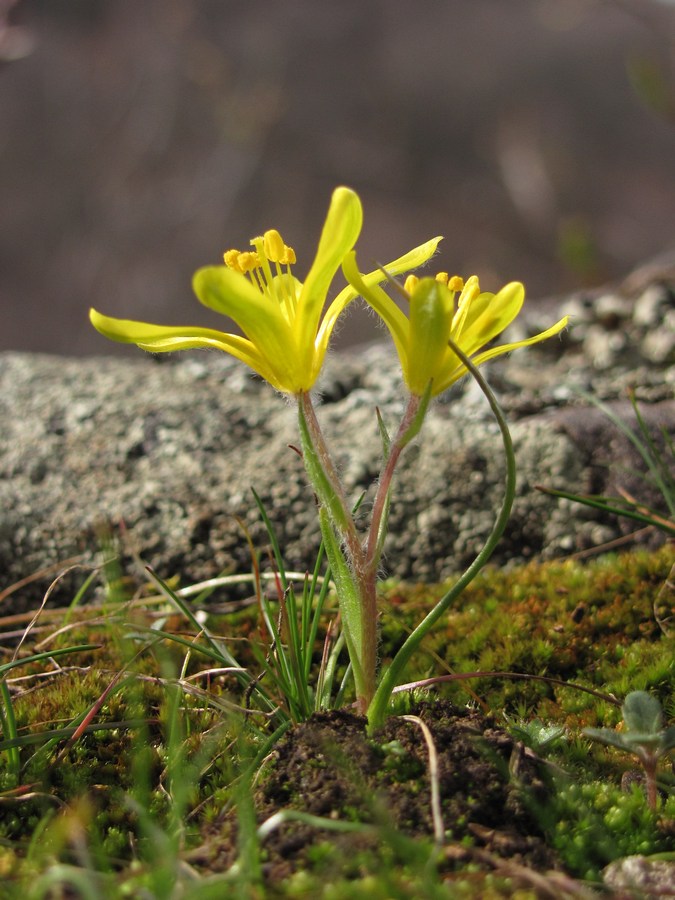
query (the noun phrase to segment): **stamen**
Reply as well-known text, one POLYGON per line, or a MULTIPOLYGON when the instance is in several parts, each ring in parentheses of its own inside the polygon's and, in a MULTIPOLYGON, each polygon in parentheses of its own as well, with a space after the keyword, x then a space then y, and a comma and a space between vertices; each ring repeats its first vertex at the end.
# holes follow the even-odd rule
POLYGON ((293 278, 290 267, 296 260, 295 250, 284 243, 278 231, 272 229, 250 241, 255 250, 242 252, 232 249, 225 252, 223 258, 227 267, 238 273, 247 275, 260 292, 269 296, 287 308, 290 314, 294 313, 296 299, 293 287, 293 278), (273 273, 270 262, 274 264, 276 271, 276 279, 273 273), (286 266, 286 273, 282 271, 282 266, 286 266))
MULTIPOLYGON (((272 271, 270 265, 265 246, 266 236, 262 236, 252 239, 251 243, 255 248, 259 263, 259 270, 256 274, 262 284, 261 291, 267 294, 278 303, 280 302, 277 294, 275 288, 272 271)), ((267 234, 272 234, 272 232, 267 232, 267 234)))
MULTIPOLYGON (((465 286, 464 280, 459 276, 455 275, 451 276, 446 272, 439 272, 434 277, 435 281, 446 286, 450 292, 455 293, 459 291, 463 291, 465 286)), ((419 282, 419 277, 411 274, 406 277, 404 284, 405 291, 409 294, 413 293, 419 282)), ((476 275, 471 277, 475 279, 476 275)))
POLYGON ((478 276, 472 275, 467 280, 463 287, 458 301, 456 313, 453 318, 452 327, 453 338, 458 342, 467 316, 470 304, 480 293, 480 288, 478 276))
POLYGON ((480 294, 480 286, 478 277, 472 274, 463 286, 459 302, 460 306, 470 303, 474 299, 480 294))
POLYGON ((285 245, 278 231, 274 230, 269 230, 264 233, 263 242, 264 252, 269 261, 277 263, 281 262, 282 258, 285 254, 285 245))
POLYGON ((261 294, 265 294, 265 285, 261 271, 260 267, 256 267, 249 272, 249 277, 254 286, 259 290, 261 294))
POLYGON ((270 230, 265 233, 263 240, 264 253, 270 261, 282 265, 290 266, 296 262, 295 250, 284 243, 279 232, 275 230, 270 230))

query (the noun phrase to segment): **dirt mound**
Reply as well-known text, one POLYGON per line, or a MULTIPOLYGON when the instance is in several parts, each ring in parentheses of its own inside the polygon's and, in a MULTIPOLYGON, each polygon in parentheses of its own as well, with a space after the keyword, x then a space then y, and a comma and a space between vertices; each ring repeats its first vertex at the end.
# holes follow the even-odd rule
MULTIPOLYGON (((428 746, 418 723, 400 716, 392 717, 369 739, 365 720, 342 710, 319 714, 290 730, 275 748, 269 770, 256 791, 256 812, 259 824, 281 810, 294 810, 335 821, 361 822, 374 827, 342 834, 300 821, 286 821, 268 835, 264 843, 264 874, 270 884, 289 877, 293 872, 327 862, 321 847, 330 845, 331 866, 338 858, 342 869, 358 866, 366 854, 391 854, 394 865, 398 849, 405 853, 406 838, 427 838, 430 844, 434 837, 428 746)), ((539 763, 491 719, 442 701, 420 703, 413 712, 428 726, 437 755, 437 778, 443 831, 443 868, 474 858, 479 862, 493 856, 543 871, 557 867, 557 862, 530 810, 532 803, 542 802, 546 794, 539 763)), ((229 867, 236 858, 235 826, 229 817, 215 835, 211 830, 206 843, 216 849, 208 864, 211 870, 229 867)))

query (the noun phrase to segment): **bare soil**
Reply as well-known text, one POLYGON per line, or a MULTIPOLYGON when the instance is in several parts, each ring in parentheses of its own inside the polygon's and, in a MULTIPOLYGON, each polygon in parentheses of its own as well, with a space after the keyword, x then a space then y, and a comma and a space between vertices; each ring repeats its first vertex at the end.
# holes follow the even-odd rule
MULTIPOLYGON (((286 822, 268 836, 264 845, 264 875, 269 884, 281 881, 300 869, 311 868, 321 857, 320 845, 328 844, 343 866, 355 865, 367 851, 377 852, 386 834, 434 840, 428 748, 419 725, 394 715, 370 739, 366 733, 366 720, 343 710, 314 715, 310 720, 293 728, 280 740, 267 764, 267 771, 255 792, 256 816, 261 823, 282 809, 295 809, 321 817, 371 823, 380 827, 372 832, 338 833, 295 821, 286 822)), ((546 800, 541 761, 514 741, 493 719, 444 701, 424 701, 411 710, 429 727, 438 756, 438 779, 445 836, 443 866, 449 870, 472 859, 482 862, 494 857, 541 871, 561 868, 530 809, 546 800)), ((229 813, 215 826, 209 828, 203 848, 210 871, 224 870, 234 862, 237 853, 235 816, 229 813)))

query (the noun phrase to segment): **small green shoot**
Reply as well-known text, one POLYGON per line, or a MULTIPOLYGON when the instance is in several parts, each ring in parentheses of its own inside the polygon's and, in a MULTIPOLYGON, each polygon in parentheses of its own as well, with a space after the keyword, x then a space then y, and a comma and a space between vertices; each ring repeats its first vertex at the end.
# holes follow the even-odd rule
POLYGON ((514 737, 539 755, 543 756, 554 747, 565 739, 565 727, 553 724, 546 724, 537 718, 530 722, 523 722, 511 725, 509 730, 514 737))
POLYGON ((662 708, 657 698, 644 691, 635 691, 628 694, 622 706, 622 714, 626 730, 622 732, 604 728, 587 728, 582 732, 585 736, 602 743, 625 751, 637 757, 644 769, 648 803, 652 810, 656 810, 658 793, 657 786, 657 767, 660 760, 675 749, 675 725, 664 729, 662 708))

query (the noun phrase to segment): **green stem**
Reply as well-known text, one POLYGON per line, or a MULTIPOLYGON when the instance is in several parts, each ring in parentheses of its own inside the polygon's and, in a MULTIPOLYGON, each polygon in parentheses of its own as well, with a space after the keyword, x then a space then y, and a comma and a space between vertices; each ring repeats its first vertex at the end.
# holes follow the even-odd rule
POLYGON ((297 395, 300 431, 302 443, 303 459, 308 474, 320 502, 327 510, 335 528, 345 542, 351 560, 354 566, 363 554, 353 518, 350 511, 338 474, 319 424, 309 392, 302 392, 297 395))
POLYGON ((500 428, 506 461, 505 494, 501 509, 486 543, 475 559, 454 585, 410 634, 392 660, 384 673, 368 711, 369 730, 376 728, 384 721, 389 700, 403 669, 427 633, 486 564, 499 541, 507 525, 515 495, 516 479, 516 467, 512 441, 506 420, 496 398, 477 368, 455 343, 449 339, 450 348, 461 360, 486 396, 500 428))
POLYGON ((364 716, 375 692, 377 653, 377 619, 375 570, 371 573, 366 563, 365 553, 341 483, 314 410, 310 395, 305 392, 297 395, 303 458, 308 475, 317 493, 323 512, 320 516, 322 535, 336 586, 343 624, 355 679, 358 709, 364 716))

